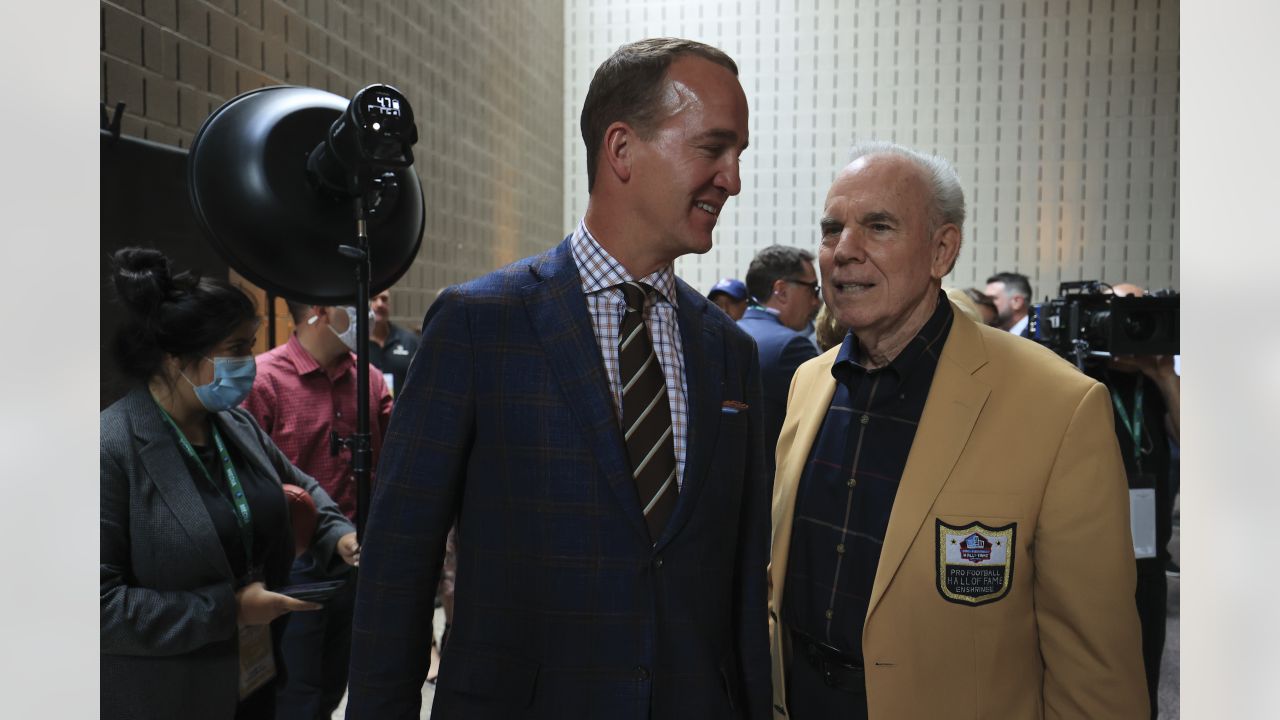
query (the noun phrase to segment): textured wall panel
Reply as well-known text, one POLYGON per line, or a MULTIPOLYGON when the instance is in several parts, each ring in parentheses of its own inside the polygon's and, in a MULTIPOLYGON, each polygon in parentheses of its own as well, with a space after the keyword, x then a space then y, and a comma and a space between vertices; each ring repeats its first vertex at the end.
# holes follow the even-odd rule
POLYGON ((713 251, 677 262, 680 274, 704 292, 722 275, 743 276, 754 251, 773 242, 815 248, 819 215, 829 185, 855 140, 894 140, 943 155, 957 166, 969 205, 964 248, 948 285, 981 287, 995 270, 1018 270, 1030 276, 1036 295, 1055 294, 1059 281, 1083 279, 1126 280, 1153 288, 1178 287, 1178 4, 1169 0, 968 0, 726 0, 693 4, 678 1, 566 0, 565 167, 564 226, 572 227, 586 207, 585 153, 575 125, 593 69, 619 45, 645 36, 685 36, 721 47, 737 60, 751 109, 751 146, 743 160, 743 190, 721 217, 713 251))

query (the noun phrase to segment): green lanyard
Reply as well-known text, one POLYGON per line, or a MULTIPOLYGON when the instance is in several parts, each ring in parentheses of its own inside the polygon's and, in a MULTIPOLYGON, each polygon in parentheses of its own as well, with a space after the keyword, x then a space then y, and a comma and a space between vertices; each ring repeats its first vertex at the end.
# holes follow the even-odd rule
POLYGON ((1141 453, 1142 442, 1143 402, 1144 378, 1139 377, 1134 392, 1134 408, 1131 420, 1116 392, 1112 389, 1111 396, 1118 415, 1122 423, 1132 438, 1133 455, 1137 471, 1141 472, 1141 453))
MULTIPOLYGON (((214 441, 220 457, 231 494, 232 502, 246 554, 247 567, 252 569, 252 520, 250 507, 228 451, 215 423, 211 418, 210 425, 214 441)), ((200 470, 212 486, 216 486, 207 469, 184 434, 164 408, 156 401, 162 415, 175 432, 181 448, 200 470)))

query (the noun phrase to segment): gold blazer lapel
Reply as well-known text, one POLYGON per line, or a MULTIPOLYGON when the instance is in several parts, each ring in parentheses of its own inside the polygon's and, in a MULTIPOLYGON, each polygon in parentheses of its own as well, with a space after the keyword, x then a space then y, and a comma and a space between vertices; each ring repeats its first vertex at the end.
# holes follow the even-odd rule
POLYGON ((928 513, 964 449, 990 392, 990 387, 974 378, 973 373, 987 361, 978 327, 962 313, 954 310, 954 323, 941 355, 916 435, 896 495, 879 561, 868 608, 869 618, 898 570, 928 513))

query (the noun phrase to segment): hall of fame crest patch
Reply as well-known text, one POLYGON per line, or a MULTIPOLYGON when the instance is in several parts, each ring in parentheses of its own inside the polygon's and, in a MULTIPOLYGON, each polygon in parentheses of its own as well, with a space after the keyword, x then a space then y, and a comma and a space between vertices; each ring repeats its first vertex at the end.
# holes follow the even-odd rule
POLYGON ((1017 522, 994 528, 977 521, 965 526, 954 526, 937 519, 937 587, 944 600, 966 605, 981 605, 999 600, 1009 593, 1012 579, 1017 522))

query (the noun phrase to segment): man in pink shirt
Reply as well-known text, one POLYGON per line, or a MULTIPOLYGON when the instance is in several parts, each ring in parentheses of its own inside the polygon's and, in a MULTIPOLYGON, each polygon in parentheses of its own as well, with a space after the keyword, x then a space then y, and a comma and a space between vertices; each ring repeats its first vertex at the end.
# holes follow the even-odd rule
MULTIPOLYGON (((258 356, 255 384, 244 405, 296 467, 314 477, 353 522, 356 511, 356 491, 351 449, 337 445, 335 438, 352 436, 356 429, 355 310, 350 308, 288 303, 296 330, 287 343, 258 356)), ((276 716, 282 720, 327 720, 345 693, 356 573, 352 570, 344 587, 325 601, 323 611, 299 614, 289 622, 282 644, 288 679, 278 687, 276 716)), ((391 413, 392 401, 381 372, 370 372, 370 434, 375 468, 391 413)), ((308 553, 295 560, 290 583, 299 584, 328 579, 308 553)))

